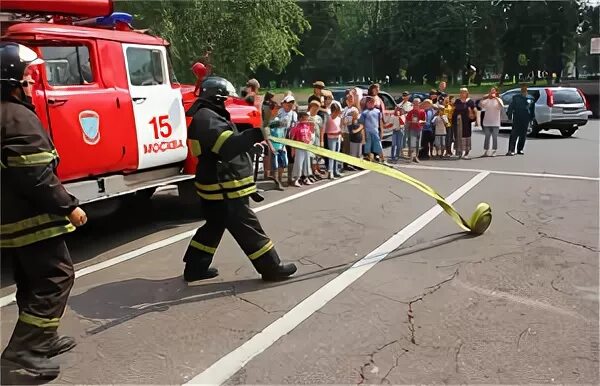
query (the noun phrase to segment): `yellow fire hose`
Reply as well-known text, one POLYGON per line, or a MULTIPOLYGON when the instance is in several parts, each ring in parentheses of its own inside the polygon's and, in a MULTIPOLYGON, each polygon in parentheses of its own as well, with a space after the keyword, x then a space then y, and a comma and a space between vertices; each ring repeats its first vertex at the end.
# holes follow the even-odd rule
POLYGON ((384 165, 364 160, 342 153, 333 151, 312 145, 284 138, 278 138, 270 136, 270 141, 277 142, 298 149, 305 150, 320 156, 329 158, 361 168, 372 171, 391 177, 409 184, 435 199, 448 215, 464 230, 477 235, 483 234, 489 227, 492 219, 491 206, 486 203, 480 203, 468 221, 461 216, 452 205, 445 201, 443 197, 427 185, 400 171, 384 165))

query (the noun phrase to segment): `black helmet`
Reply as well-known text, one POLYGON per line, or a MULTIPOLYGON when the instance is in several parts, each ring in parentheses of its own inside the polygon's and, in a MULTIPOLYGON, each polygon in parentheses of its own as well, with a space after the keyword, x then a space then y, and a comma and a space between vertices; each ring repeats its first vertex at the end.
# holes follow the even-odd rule
POLYGON ((19 86, 23 78, 25 70, 28 65, 43 63, 43 60, 39 58, 35 52, 29 48, 20 44, 12 42, 0 42, 0 81, 7 82, 15 87, 19 86))
POLYGON ((237 96, 234 88, 232 84, 227 80, 225 78, 212 76, 214 77, 207 77, 202 83, 199 97, 202 99, 208 100, 214 103, 222 103, 230 96, 237 96))

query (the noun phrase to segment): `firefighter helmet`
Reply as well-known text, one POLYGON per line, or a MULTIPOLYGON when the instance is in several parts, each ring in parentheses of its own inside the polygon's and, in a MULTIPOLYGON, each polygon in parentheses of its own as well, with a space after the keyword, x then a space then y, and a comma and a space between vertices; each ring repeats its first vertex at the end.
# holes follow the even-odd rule
POLYGON ((237 96, 235 90, 233 86, 229 81, 224 78, 220 77, 212 76, 213 77, 208 77, 202 82, 201 89, 199 97, 203 99, 218 103, 222 103, 230 96, 237 96))
POLYGON ((15 87, 19 86, 23 78, 26 66, 43 63, 43 60, 39 58, 36 52, 27 47, 17 43, 11 42, 0 42, 0 80, 3 82, 7 82, 15 87))

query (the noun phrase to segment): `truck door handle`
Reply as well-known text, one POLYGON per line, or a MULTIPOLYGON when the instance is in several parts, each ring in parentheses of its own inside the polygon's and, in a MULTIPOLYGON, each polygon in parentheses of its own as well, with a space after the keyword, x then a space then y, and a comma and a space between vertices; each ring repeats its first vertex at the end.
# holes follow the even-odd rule
POLYGON ((48 104, 55 106, 61 106, 65 104, 68 100, 68 99, 48 98, 48 104))
POLYGON ((147 98, 143 97, 133 97, 132 99, 135 103, 139 104, 145 102, 147 98))

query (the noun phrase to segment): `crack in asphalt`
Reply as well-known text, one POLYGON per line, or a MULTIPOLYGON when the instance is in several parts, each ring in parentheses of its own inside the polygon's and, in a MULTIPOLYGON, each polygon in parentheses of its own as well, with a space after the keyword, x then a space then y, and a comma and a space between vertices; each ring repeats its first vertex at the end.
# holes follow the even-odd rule
POLYGON ((417 345, 415 335, 414 316, 414 312, 412 308, 412 305, 417 302, 422 301, 427 296, 434 293, 438 290, 445 284, 451 281, 459 275, 459 268, 457 268, 451 276, 436 284, 425 288, 428 291, 423 292, 420 296, 408 302, 408 313, 407 311, 408 319, 408 327, 410 335, 410 339, 411 343, 417 345))
MULTIPOLYGON (((435 268, 437 269, 444 268, 448 268, 463 264, 480 264, 482 263, 491 261, 498 258, 511 255, 516 254, 521 252, 521 249, 513 251, 507 252, 506 252, 488 257, 478 260, 474 261, 470 261, 462 260, 456 263, 451 264, 447 265, 436 265, 435 268)), ((540 239, 537 239, 533 241, 526 244, 524 245, 528 245, 540 239)))
POLYGON ((525 223, 522 221, 518 219, 511 214, 512 211, 506 211, 505 214, 513 220, 520 224, 521 226, 525 226, 525 223))
MULTIPOLYGON (((398 356, 394 356, 395 360, 395 363, 389 370, 381 380, 381 383, 384 383, 384 381, 387 381, 388 384, 391 384, 391 381, 387 379, 387 378, 395 368, 397 368, 399 364, 399 361, 400 357, 398 356)), ((407 352, 407 350, 404 351, 407 352)))
POLYGON ((517 339, 517 352, 520 352, 520 342, 523 337, 531 334, 531 327, 528 327, 520 333, 517 339))
POLYGON ((355 220, 345 215, 342 215, 342 216, 335 217, 337 218, 344 219, 356 225, 358 225, 364 228, 367 226, 363 223, 355 220))
POLYGON ((276 310, 270 311, 265 308, 262 306, 249 300, 242 297, 236 294, 231 295, 235 298, 252 305, 260 309, 266 313, 268 314, 277 313, 282 313, 287 311, 281 310, 276 310))
POLYGON ((458 359, 459 359, 460 352, 463 346, 463 342, 461 341, 455 353, 455 370, 458 375, 459 371, 459 363, 458 359))
POLYGON ((389 190, 387 191, 401 200, 405 200, 403 199, 405 198, 396 193, 391 190, 389 190))
POLYGON ((556 287, 555 282, 557 280, 564 280, 564 277, 559 272, 558 276, 553 279, 552 279, 550 283, 552 288, 556 291, 562 293, 566 295, 573 296, 573 294, 562 290, 556 287))
POLYGON ((538 231, 538 233, 542 238, 546 238, 559 241, 568 244, 581 247, 582 248, 589 250, 593 252, 600 252, 600 250, 598 249, 584 244, 571 241, 557 237, 549 235, 541 231, 538 231))
POLYGON ((300 264, 305 265, 315 265, 322 269, 325 269, 326 267, 312 260, 307 257, 303 257, 297 260, 300 264))
MULTIPOLYGON (((387 343, 382 346, 375 349, 372 353, 368 354, 369 359, 368 362, 362 365, 359 370, 360 382, 359 380, 358 385, 364 384, 366 377, 365 372, 367 368, 371 366, 375 367, 375 363, 374 356, 380 352, 387 347, 396 343, 399 343, 397 339, 387 343)), ((398 359, 400 358, 395 356, 396 360, 396 364, 389 370, 381 381, 387 378, 393 369, 398 366, 398 359)), ((410 350, 402 348, 404 352, 408 352, 410 350)))

